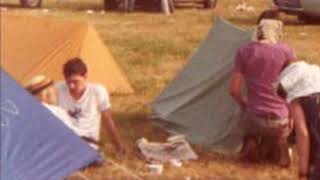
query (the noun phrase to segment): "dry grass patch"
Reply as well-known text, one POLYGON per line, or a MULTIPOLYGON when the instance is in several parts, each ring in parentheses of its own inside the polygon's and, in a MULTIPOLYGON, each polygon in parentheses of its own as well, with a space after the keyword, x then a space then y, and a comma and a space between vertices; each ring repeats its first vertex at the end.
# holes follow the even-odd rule
MULTIPOLYGON (((107 155, 143 178, 152 180, 159 179, 220 179, 225 180, 229 179, 236 180, 248 179, 269 180, 286 179, 291 180, 296 178, 297 161, 295 157, 292 167, 288 169, 282 169, 269 164, 252 164, 240 161, 235 157, 227 157, 209 151, 202 147, 195 146, 196 151, 200 154, 200 160, 186 163, 182 168, 165 167, 164 174, 159 176, 153 175, 147 172, 144 161, 139 158, 135 143, 138 138, 143 137, 157 141, 164 140, 167 134, 153 125, 149 118, 149 104, 160 92, 183 66, 204 38, 211 27, 215 17, 219 15, 244 28, 253 28, 257 18, 262 11, 271 6, 271 0, 258 1, 254 0, 246 0, 247 4, 255 8, 255 12, 236 12, 235 8, 239 1, 231 0, 219 1, 217 9, 213 10, 184 9, 178 10, 171 16, 164 16, 160 13, 150 12, 140 12, 129 14, 125 14, 117 12, 101 12, 103 5, 101 0, 45 0, 44 5, 50 12, 40 10, 30 10, 17 8, 9 9, 12 13, 39 16, 49 16, 76 21, 83 21, 94 24, 103 40, 127 75, 137 93, 127 96, 118 96, 112 97, 114 116, 120 128, 129 149, 129 154, 124 157, 117 157, 114 153, 107 137, 103 136, 104 145, 102 149, 107 155), (92 14, 86 13, 86 9, 92 9, 96 12, 92 14)), ((311 62, 320 64, 320 25, 306 25, 297 21, 295 17, 286 16, 285 39, 296 51, 299 58, 311 62)), ((120 179, 134 179, 112 165, 107 164, 103 167, 85 170, 84 174, 93 180, 120 179)), ((12 0, 2 0, 3 1, 17 3, 12 0)))

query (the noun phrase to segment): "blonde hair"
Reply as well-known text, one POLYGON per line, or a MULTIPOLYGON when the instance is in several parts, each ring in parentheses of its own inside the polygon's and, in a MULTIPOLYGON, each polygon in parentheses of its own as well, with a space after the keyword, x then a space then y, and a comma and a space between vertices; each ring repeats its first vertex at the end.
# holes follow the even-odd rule
POLYGON ((54 85, 52 85, 40 91, 36 94, 33 95, 40 101, 43 102, 50 104, 56 104, 56 98, 57 98, 55 90, 53 86, 54 85))

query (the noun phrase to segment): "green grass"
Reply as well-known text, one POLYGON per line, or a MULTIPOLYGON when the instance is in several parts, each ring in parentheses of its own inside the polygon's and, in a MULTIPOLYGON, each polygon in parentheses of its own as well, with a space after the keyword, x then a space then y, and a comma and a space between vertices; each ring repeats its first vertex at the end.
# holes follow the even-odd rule
MULTIPOLYGON (((215 17, 219 15, 244 28, 253 28, 260 13, 271 5, 271 1, 246 0, 247 4, 255 6, 255 12, 238 12, 234 10, 238 1, 234 0, 224 0, 219 1, 217 9, 213 10, 193 9, 179 9, 171 16, 167 16, 154 12, 138 12, 127 14, 116 12, 101 12, 103 6, 102 1, 82 0, 46 0, 43 7, 49 9, 48 14, 41 10, 31 10, 16 8, 9 8, 13 13, 40 16, 50 16, 75 21, 82 21, 90 23, 95 26, 101 37, 127 75, 136 93, 128 96, 116 96, 112 97, 114 116, 129 149, 129 154, 124 157, 119 157, 115 155, 104 131, 103 134, 103 150, 111 157, 146 179, 183 179, 188 176, 194 179, 250 179, 296 179, 297 158, 295 157, 292 167, 288 169, 281 169, 275 166, 266 164, 252 164, 243 162, 234 157, 226 157, 209 151, 201 147, 195 147, 200 156, 200 160, 187 163, 181 169, 166 167, 163 175, 159 176, 150 175, 144 167, 145 163, 139 158, 135 145, 136 140, 143 136, 153 140, 163 140, 167 134, 153 126, 149 119, 149 105, 153 100, 183 66, 204 38, 211 27, 215 17), (86 14, 87 9, 95 9, 95 14, 86 14)), ((299 59, 303 59, 309 62, 320 64, 320 25, 306 25, 297 21, 295 17, 285 16, 286 21, 284 41, 294 48, 299 59)), ((110 164, 99 168, 85 170, 84 174, 94 180, 117 179, 132 179, 110 164)), ((17 4, 14 0, 4 0, 0 2, 9 2, 17 4)))

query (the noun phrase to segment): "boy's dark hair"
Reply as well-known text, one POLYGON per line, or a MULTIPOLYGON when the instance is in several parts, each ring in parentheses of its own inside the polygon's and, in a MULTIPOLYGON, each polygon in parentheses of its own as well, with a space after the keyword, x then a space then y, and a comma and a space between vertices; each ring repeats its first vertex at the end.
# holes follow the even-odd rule
POLYGON ((276 20, 283 21, 282 17, 280 16, 280 12, 277 10, 273 10, 273 9, 271 10, 267 10, 261 13, 262 14, 258 17, 257 24, 259 24, 261 20, 266 19, 271 19, 276 20))
POLYGON ((87 67, 83 60, 77 57, 69 60, 64 64, 63 69, 63 73, 65 78, 67 78, 71 76, 72 75, 78 75, 85 76, 87 72, 87 67))

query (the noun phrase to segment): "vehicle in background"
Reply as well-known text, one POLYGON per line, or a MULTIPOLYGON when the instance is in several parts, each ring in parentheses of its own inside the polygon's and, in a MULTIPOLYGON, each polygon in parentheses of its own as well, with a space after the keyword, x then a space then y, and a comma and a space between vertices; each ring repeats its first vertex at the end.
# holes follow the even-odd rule
POLYGON ((299 20, 305 21, 316 20, 320 20, 320 0, 273 0, 273 2, 275 6, 278 11, 286 13, 286 14, 295 15, 297 16, 299 20))
POLYGON ((37 8, 41 7, 42 1, 43 0, 19 0, 21 5, 23 6, 21 7, 32 8, 37 8))
MULTIPOLYGON (((113 9, 121 7, 121 4, 130 4, 130 2, 135 2, 135 0, 104 0, 104 7, 106 10, 109 9, 113 9)), ((42 4, 42 0, 19 0, 22 7, 29 8, 40 8, 42 4)), ((217 0, 201 0, 198 2, 202 3, 204 8, 214 8, 216 5, 217 4, 217 0)), ((141 1, 145 1, 146 4, 157 4, 161 3, 161 0, 143 0, 141 1)), ((190 2, 193 1, 197 2, 195 1, 197 0, 190 0, 190 2)), ((175 0, 172 0, 173 3, 175 3, 175 0)), ((183 0, 186 2, 189 0, 183 0)), ((176 0, 178 1, 180 0, 176 0)))

